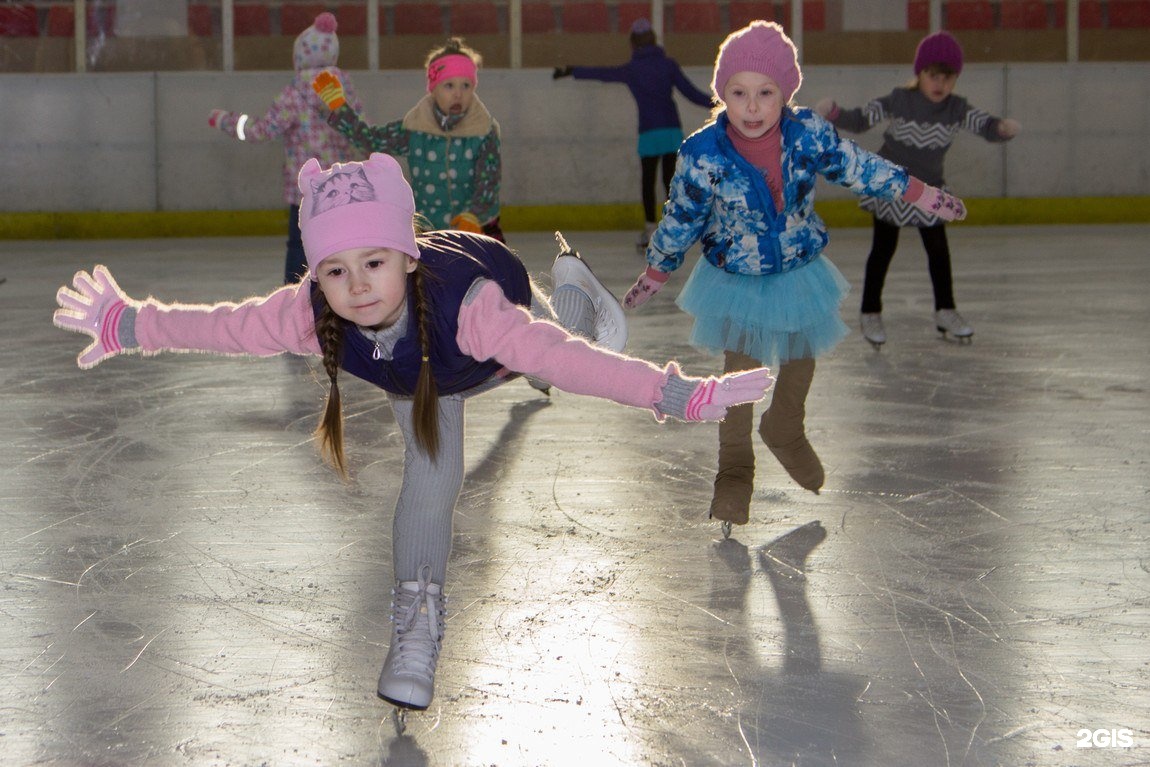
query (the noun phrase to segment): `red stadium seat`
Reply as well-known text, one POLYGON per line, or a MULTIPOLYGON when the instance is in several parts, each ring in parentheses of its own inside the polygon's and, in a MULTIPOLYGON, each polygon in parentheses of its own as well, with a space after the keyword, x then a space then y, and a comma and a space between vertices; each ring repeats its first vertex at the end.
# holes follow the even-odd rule
POLYGON ((527 34, 542 34, 554 32, 557 27, 555 9, 551 2, 526 2, 522 4, 522 33, 527 34))
POLYGON ((907 30, 925 30, 929 29, 929 16, 930 12, 929 5, 929 0, 909 0, 907 7, 907 30))
POLYGON ((1150 0, 1108 0, 1108 24, 1110 28, 1145 28, 1150 27, 1150 0))
POLYGON ((728 6, 728 12, 729 26, 731 30, 743 28, 752 21, 757 20, 774 21, 774 2, 752 2, 736 0, 732 0, 728 6))
POLYGON ((396 34, 427 34, 442 35, 444 31, 442 8, 436 3, 418 2, 399 3, 394 6, 394 26, 396 34))
POLYGON ((203 4, 189 4, 188 9, 188 30, 190 35, 200 37, 211 37, 213 32, 212 8, 203 4))
POLYGON ((1045 0, 1002 0, 1000 6, 1000 26, 1004 29, 1020 29, 1029 30, 1044 29, 1048 27, 1047 8, 1045 0))
POLYGON ((1079 27, 1085 29, 1097 29, 1103 27, 1103 17, 1101 0, 1080 0, 1079 7, 1079 27))
POLYGON ((677 0, 671 7, 671 31, 678 33, 718 33, 721 29, 721 24, 719 8, 716 2, 694 2, 690 0, 677 0))
POLYGON ((0 5, 0 36, 7 37, 39 37, 39 28, 36 7, 31 5, 6 4, 0 5))
MULTIPOLYGON (((280 6, 280 18, 281 34, 294 37, 298 35, 312 24, 317 16, 327 10, 326 4, 285 4, 280 6)), ((337 33, 343 31, 337 27, 337 33)))
POLYGON ((239 36, 269 36, 271 32, 271 18, 269 8, 265 5, 238 5, 234 5, 234 35, 239 36))
POLYGON ((637 20, 641 18, 651 20, 651 6, 649 2, 622 2, 617 6, 618 28, 619 33, 629 34, 632 24, 637 20))
POLYGON ((989 30, 994 28, 994 13, 993 8, 989 0, 947 0, 944 4, 944 27, 949 30, 989 30))
MULTIPOLYGON (((365 36, 367 32, 367 10, 365 5, 357 3, 347 3, 339 5, 335 12, 337 20, 337 34, 352 36, 365 36)), ((382 26, 385 15, 382 9, 379 14, 382 26)))
POLYGON ((601 33, 610 31, 610 21, 608 9, 605 3, 594 0, 567 0, 561 7, 562 32, 583 33, 601 33))
MULTIPOLYGON (((111 36, 114 30, 115 14, 115 6, 103 6, 89 5, 86 10, 86 34, 90 37, 101 35, 111 36)), ((47 35, 57 37, 71 37, 74 33, 74 8, 70 5, 53 5, 48 8, 46 28, 47 35)))
POLYGON ((486 34, 499 34, 499 15, 498 10, 494 2, 457 2, 452 4, 450 11, 450 25, 451 33, 457 35, 486 34))

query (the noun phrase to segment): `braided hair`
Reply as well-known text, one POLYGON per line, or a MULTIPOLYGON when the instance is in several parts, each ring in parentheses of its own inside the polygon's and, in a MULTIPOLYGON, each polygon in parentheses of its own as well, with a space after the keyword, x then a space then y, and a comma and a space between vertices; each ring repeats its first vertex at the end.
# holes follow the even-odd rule
MULTIPOLYGON (((338 316, 331 308, 321 290, 316 290, 314 300, 319 311, 315 324, 316 335, 323 350, 322 362, 330 382, 324 410, 314 434, 318 442, 321 454, 344 479, 348 477, 343 441, 343 420, 338 375, 342 360, 344 334, 348 321, 338 316)), ((426 280, 435 278, 420 260, 411 276, 414 295, 414 320, 417 327, 421 353, 421 364, 413 401, 415 435, 417 444, 434 459, 439 453, 438 392, 430 361, 431 337, 431 308, 424 285, 426 280)))

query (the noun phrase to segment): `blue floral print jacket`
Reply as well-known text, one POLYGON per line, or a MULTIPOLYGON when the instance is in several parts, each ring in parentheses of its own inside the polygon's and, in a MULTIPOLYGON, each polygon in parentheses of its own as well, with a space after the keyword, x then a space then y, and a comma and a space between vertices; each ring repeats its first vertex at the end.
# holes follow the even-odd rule
POLYGON ((703 253, 710 263, 731 273, 754 275, 776 274, 800 267, 819 255, 829 241, 826 226, 814 209, 815 184, 818 175, 857 194, 890 199, 900 198, 907 188, 908 171, 838 136, 835 127, 808 108, 784 107, 781 119, 784 211, 777 211, 767 184, 760 171, 738 153, 726 133, 729 120, 724 110, 715 120, 683 141, 661 222, 648 247, 647 260, 654 269, 669 273, 682 265, 685 254, 696 241, 701 241, 703 253))

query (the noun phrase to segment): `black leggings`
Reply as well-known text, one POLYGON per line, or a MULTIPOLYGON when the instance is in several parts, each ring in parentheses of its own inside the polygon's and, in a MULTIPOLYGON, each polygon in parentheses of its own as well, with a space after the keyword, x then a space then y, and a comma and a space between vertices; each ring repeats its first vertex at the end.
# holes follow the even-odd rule
POLYGON ((641 156, 642 180, 642 197, 645 219, 648 223, 654 223, 656 219, 656 199, 655 192, 656 172, 661 163, 664 193, 669 195, 669 185, 675 169, 677 153, 670 153, 657 156, 641 156))
MULTIPOLYGON (((876 217, 874 221, 872 248, 867 260, 861 308, 861 313, 879 313, 883 310, 881 297, 886 275, 897 247, 900 227, 882 221, 876 217)), ((928 267, 934 294, 935 310, 955 308, 950 260, 950 254, 944 224, 938 224, 933 227, 918 227, 928 259, 928 267)))

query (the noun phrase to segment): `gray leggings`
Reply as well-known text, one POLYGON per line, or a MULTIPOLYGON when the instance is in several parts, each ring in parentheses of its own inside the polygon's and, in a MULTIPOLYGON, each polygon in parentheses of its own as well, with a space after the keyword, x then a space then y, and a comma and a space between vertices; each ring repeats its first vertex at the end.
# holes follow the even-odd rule
MULTIPOLYGON (((467 392, 439 397, 439 454, 434 461, 420 447, 414 437, 412 397, 389 396, 394 415, 403 435, 405 448, 402 484, 393 519, 393 558, 395 579, 400 582, 418 580, 418 571, 426 565, 431 567, 431 580, 441 586, 445 584, 447 563, 451 548, 453 516, 464 478, 464 412, 466 399, 494 387, 501 381, 493 380, 467 392)), ((556 292, 550 301, 533 285, 532 315, 585 335, 593 326, 594 311, 589 299, 581 291, 564 289, 556 292)))

